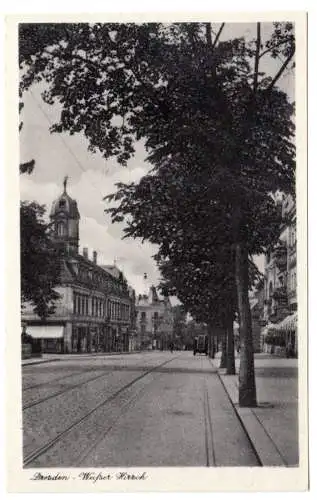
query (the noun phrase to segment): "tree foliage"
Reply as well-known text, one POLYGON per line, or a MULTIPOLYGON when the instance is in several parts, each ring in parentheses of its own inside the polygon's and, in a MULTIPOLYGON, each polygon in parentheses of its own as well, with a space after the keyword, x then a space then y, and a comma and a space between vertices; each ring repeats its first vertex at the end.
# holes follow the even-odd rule
POLYGON ((34 202, 21 202, 20 211, 20 233, 21 239, 20 243, 21 253, 21 295, 22 307, 25 302, 29 302, 33 305, 35 313, 44 318, 55 312, 56 301, 60 296, 53 288, 59 283, 59 250, 53 245, 48 232, 48 227, 43 218, 45 211, 44 207, 34 202))

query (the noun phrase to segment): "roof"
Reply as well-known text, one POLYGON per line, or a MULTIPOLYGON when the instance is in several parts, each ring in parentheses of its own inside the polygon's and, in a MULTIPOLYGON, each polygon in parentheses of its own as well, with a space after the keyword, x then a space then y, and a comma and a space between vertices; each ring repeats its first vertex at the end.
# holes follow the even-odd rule
POLYGON ((109 273, 116 278, 119 278, 122 273, 115 265, 102 265, 98 267, 100 267, 109 273))
POLYGON ((52 204, 51 212, 50 213, 50 217, 53 217, 59 214, 65 214, 72 218, 76 219, 80 219, 80 216, 76 200, 73 200, 67 193, 65 189, 64 191, 52 204))

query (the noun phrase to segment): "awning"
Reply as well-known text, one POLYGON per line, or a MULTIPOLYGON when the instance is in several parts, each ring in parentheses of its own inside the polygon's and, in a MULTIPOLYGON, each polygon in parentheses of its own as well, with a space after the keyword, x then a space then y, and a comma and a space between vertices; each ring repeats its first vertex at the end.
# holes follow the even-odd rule
POLYGON ((30 335, 34 338, 52 339, 53 338, 63 338, 64 328, 63 326, 57 325, 34 325, 30 326, 27 326, 26 331, 26 333, 30 335))
POLYGON ((295 312, 295 313, 286 317, 279 323, 275 325, 276 330, 281 331, 295 331, 297 327, 297 312, 295 312))
POLYGON ((276 330, 276 325, 272 323, 268 323, 265 327, 261 329, 261 335, 265 336, 272 332, 276 330))

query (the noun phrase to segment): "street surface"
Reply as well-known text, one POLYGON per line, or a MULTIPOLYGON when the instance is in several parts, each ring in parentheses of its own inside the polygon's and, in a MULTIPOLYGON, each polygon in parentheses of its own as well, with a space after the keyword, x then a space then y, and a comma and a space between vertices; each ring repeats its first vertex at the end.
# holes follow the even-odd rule
POLYGON ((23 366, 23 449, 24 467, 45 467, 178 466, 259 466, 259 460, 229 398, 216 369, 216 363, 205 356, 195 356, 190 352, 147 352, 127 355, 71 357, 59 361, 23 366))

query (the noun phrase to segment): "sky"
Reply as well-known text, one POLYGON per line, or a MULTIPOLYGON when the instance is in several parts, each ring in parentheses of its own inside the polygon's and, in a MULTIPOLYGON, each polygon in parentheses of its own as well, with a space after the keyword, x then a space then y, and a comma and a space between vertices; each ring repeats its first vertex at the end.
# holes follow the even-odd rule
MULTIPOLYGON (((115 191, 115 182, 136 182, 149 171, 149 166, 145 161, 146 154, 142 143, 137 144, 135 156, 126 167, 122 167, 113 159, 105 160, 100 153, 92 153, 87 150, 88 143, 82 134, 71 136, 64 134, 51 134, 48 130, 58 115, 58 107, 45 104, 40 95, 42 88, 38 84, 23 96, 24 108, 21 116, 23 127, 20 133, 20 162, 35 160, 35 168, 32 174, 20 176, 20 192, 22 200, 35 200, 41 204, 45 204, 49 211, 52 203, 63 191, 63 179, 67 175, 69 179, 67 188, 69 195, 77 201, 80 214, 80 253, 83 247, 88 247, 91 259, 93 250, 98 251, 98 264, 116 264, 124 273, 130 285, 135 289, 137 294, 144 293, 149 286, 158 284, 159 274, 152 256, 156 251, 155 246, 136 240, 128 239, 122 240, 123 224, 111 224, 110 215, 103 213, 107 205, 103 200, 104 196, 115 191), (142 278, 147 273, 147 282, 142 278)), ((255 23, 227 23, 221 35, 222 40, 244 35, 248 38, 255 35, 255 23)), ((291 73, 287 72, 279 84, 289 95, 292 101, 294 98, 294 81, 291 73)), ((263 59, 261 69, 271 74, 275 73, 281 62, 263 59)), ((262 23, 262 33, 265 38, 271 28, 270 23, 262 23)), ((259 257, 255 261, 263 272, 263 258, 259 257)))

